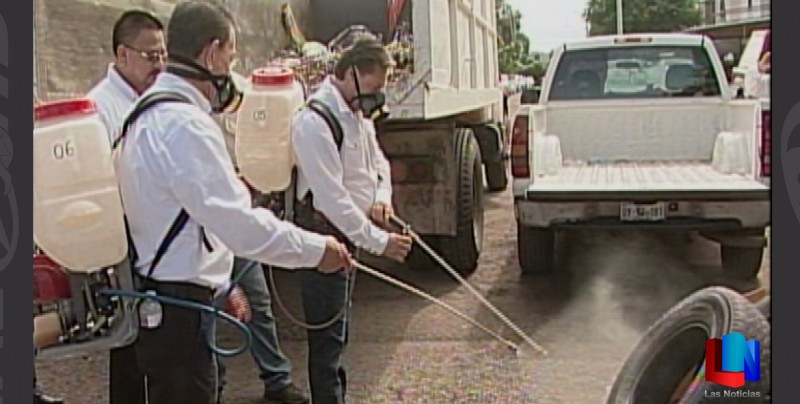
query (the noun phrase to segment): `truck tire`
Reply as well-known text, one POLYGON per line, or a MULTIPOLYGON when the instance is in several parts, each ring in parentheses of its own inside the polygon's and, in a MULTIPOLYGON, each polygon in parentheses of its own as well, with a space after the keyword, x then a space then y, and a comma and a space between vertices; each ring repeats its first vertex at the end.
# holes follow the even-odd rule
POLYGON ((517 225, 517 238, 518 258, 520 267, 523 274, 540 275, 548 274, 552 271, 554 266, 555 246, 555 234, 552 229, 533 227, 526 227, 519 223, 517 225))
POLYGON ((485 163, 486 181, 487 179, 487 187, 490 192, 499 192, 504 190, 508 187, 509 179, 506 160, 502 160, 497 162, 489 162, 485 163))
POLYGON ((479 146, 471 130, 466 128, 459 128, 456 133, 454 144, 456 151, 458 173, 456 193, 456 223, 457 231, 455 237, 444 237, 440 239, 442 257, 457 271, 463 274, 471 272, 476 269, 483 242, 484 213, 483 206, 483 177, 481 157, 479 146))
POLYGON ((626 360, 616 377, 607 399, 608 404, 641 403, 659 403, 678 402, 673 399, 688 394, 681 402, 700 403, 711 403, 722 402, 719 397, 726 397, 725 403, 747 403, 754 402, 753 398, 727 398, 723 392, 737 390, 698 378, 695 382, 700 384, 689 389, 693 377, 704 363, 706 339, 719 338, 733 332, 741 333, 749 340, 760 341, 760 381, 746 382, 744 390, 760 392, 762 399, 769 394, 771 359, 770 325, 757 308, 741 295, 730 289, 721 287, 708 287, 700 290, 690 295, 677 304, 653 324, 645 333, 626 360))
POLYGON ((725 275, 733 279, 746 281, 756 279, 760 271, 764 252, 764 248, 759 248, 732 246, 724 244, 720 246, 723 271, 725 275))
MULTIPOLYGON (((405 262, 405 266, 409 269, 417 271, 426 271, 440 269, 437 262, 419 245, 415 242, 412 246, 411 250, 408 255, 405 262)), ((421 236, 424 242, 435 251, 441 251, 438 245, 438 240, 431 237, 421 236)))

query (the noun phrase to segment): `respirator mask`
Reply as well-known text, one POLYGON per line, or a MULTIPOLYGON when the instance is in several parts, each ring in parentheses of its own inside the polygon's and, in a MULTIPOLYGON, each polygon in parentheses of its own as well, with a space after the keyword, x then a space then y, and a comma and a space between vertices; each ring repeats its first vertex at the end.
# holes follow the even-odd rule
POLYGON ((235 113, 241 105, 243 97, 243 93, 236 86, 233 77, 229 74, 214 74, 209 70, 189 58, 175 55, 170 55, 168 61, 167 72, 189 79, 211 82, 214 85, 216 92, 215 96, 210 100, 212 112, 216 114, 224 114, 235 113))
POLYGON ((357 93, 357 96, 352 99, 351 102, 356 102, 359 109, 363 114, 365 118, 369 119, 375 122, 381 121, 385 119, 389 116, 389 111, 386 105, 386 95, 382 92, 363 94, 361 91, 359 80, 354 67, 352 72, 357 93))

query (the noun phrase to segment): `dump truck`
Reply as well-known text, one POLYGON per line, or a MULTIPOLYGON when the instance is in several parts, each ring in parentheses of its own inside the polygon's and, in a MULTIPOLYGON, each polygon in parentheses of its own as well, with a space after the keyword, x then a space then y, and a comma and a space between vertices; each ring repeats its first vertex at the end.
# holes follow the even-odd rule
MULTIPOLYGON (((387 89, 387 100, 391 116, 377 127, 379 142, 391 163, 396 212, 420 234, 459 271, 468 272, 475 269, 483 244, 483 214, 484 176, 488 191, 499 191, 507 188, 509 182, 508 157, 511 124, 520 105, 521 94, 504 94, 500 84, 497 24, 495 0, 437 0, 371 1, 342 0, 313 2, 309 8, 312 31, 303 34, 310 40, 327 43, 348 27, 361 25, 390 43, 399 25, 405 25, 412 37, 410 74, 391 82, 387 89)), ((413 250, 411 264, 424 262, 415 260, 413 250)))

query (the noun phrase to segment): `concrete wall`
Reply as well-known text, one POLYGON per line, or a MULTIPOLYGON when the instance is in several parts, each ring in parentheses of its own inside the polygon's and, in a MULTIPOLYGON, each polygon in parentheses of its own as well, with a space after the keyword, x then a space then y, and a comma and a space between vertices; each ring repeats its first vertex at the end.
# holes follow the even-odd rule
MULTIPOLYGON (((43 101, 84 93, 102 78, 111 59, 111 31, 116 18, 124 11, 131 8, 145 8, 155 13, 166 23, 174 6, 183 0, 34 0, 35 22, 34 29, 36 58, 35 69, 35 90, 43 101)), ((236 70, 244 72, 262 64, 269 59, 274 52, 286 46, 289 42, 281 23, 281 6, 288 2, 292 7, 299 24, 304 32, 308 32, 310 23, 308 11, 312 0, 228 0, 224 2, 234 14, 239 25, 238 48, 240 60, 236 70)))

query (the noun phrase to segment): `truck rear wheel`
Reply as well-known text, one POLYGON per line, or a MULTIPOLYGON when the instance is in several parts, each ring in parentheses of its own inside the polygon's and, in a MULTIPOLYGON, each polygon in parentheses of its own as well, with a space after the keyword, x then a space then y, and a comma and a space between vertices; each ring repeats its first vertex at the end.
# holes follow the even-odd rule
POLYGON ((477 267, 478 258, 482 249, 483 241, 484 212, 483 207, 483 177, 480 148, 471 130, 466 128, 459 128, 456 133, 454 144, 456 150, 458 174, 456 193, 456 221, 457 231, 455 237, 443 237, 440 241, 441 251, 444 259, 453 266, 455 270, 461 273, 473 272, 477 267))
POLYGON ((725 237, 719 238, 720 244, 720 252, 724 276, 731 287, 742 293, 748 292, 759 287, 760 282, 758 278, 766 245, 765 228, 749 228, 725 233, 725 237))
POLYGON ((555 234, 552 229, 533 227, 526 227, 518 222, 517 227, 518 259, 523 274, 543 275, 552 272, 554 266, 555 244, 555 234))
POLYGON ((485 163, 485 168, 487 183, 487 187, 490 192, 497 192, 505 190, 508 187, 509 179, 506 160, 502 160, 497 162, 489 162, 485 163))
POLYGON ((755 280, 758 276, 763 258, 764 248, 737 247, 725 245, 720 246, 723 270, 726 276, 742 281, 755 280))

